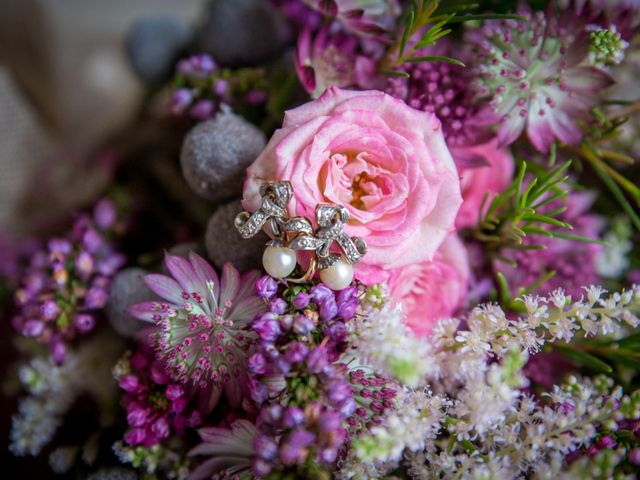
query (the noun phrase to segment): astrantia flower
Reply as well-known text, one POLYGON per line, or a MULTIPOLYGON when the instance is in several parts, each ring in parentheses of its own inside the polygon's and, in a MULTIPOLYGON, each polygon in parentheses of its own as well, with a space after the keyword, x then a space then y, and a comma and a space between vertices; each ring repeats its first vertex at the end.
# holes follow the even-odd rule
POLYGON ((256 454, 253 446, 253 442, 258 433, 256 427, 249 421, 241 419, 233 422, 230 429, 215 427, 202 428, 198 432, 202 440, 201 444, 192 449, 189 453, 190 456, 200 455, 210 457, 197 467, 189 476, 190 480, 211 479, 224 479, 228 478, 242 480, 251 478, 251 460, 256 454))
POLYGON ((480 97, 491 98, 491 106, 499 124, 497 133, 500 144, 512 144, 525 129, 531 142, 539 151, 546 152, 555 140, 574 145, 580 142, 583 133, 578 122, 589 119, 591 108, 595 106, 598 98, 595 94, 612 83, 612 79, 602 70, 582 64, 587 60, 589 43, 587 31, 575 17, 557 16, 546 18, 544 12, 533 12, 526 8, 518 12, 525 20, 487 21, 483 27, 470 33, 469 41, 477 44, 477 63, 476 70, 479 75, 477 89, 480 97))
POLYGON ((140 319, 153 322, 159 327, 151 336, 155 349, 168 365, 167 372, 173 380, 185 383, 196 382, 203 386, 212 384, 214 397, 224 389, 231 403, 237 404, 241 397, 247 351, 253 340, 253 336, 246 328, 250 321, 265 309, 264 305, 255 293, 255 284, 259 272, 249 272, 242 276, 229 262, 223 267, 221 280, 210 265, 198 255, 191 253, 188 261, 180 257, 167 254, 165 261, 171 277, 160 274, 152 274, 145 277, 146 285, 167 302, 152 301, 131 306, 130 313, 140 319))
POLYGON ((332 86, 341 87, 346 87, 365 84, 367 79, 375 75, 375 62, 360 52, 360 40, 352 34, 342 31, 336 22, 323 27, 314 35, 309 28, 305 28, 298 38, 295 61, 296 71, 303 86, 312 96, 317 97, 328 87, 332 86))

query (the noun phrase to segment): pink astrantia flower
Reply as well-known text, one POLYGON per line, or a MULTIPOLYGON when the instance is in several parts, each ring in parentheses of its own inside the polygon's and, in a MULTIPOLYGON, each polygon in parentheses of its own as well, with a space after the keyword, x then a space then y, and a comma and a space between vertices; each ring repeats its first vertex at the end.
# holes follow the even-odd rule
POLYGON ((452 149, 452 153, 455 159, 461 179, 461 186, 463 202, 456 219, 456 225, 457 229, 476 226, 480 218, 483 201, 487 208, 493 197, 504 190, 509 184, 512 178, 514 170, 514 162, 513 157, 508 149, 498 147, 498 140, 494 139, 484 144, 468 147, 460 147, 452 149))
POLYGON ((418 335, 428 335, 439 319, 451 317, 462 306, 468 291, 470 272, 469 262, 466 248, 457 235, 451 234, 443 243, 432 261, 412 264, 391 271, 387 281, 390 288, 390 296, 395 301, 401 303, 407 317, 407 325, 418 335))
POLYGON ((476 70, 479 75, 477 89, 480 98, 491 98, 491 108, 498 123, 497 134, 500 144, 507 145, 516 141, 524 130, 537 150, 547 152, 555 139, 573 146, 582 140, 582 131, 578 122, 588 120, 598 100, 596 93, 612 84, 612 78, 602 70, 586 65, 589 43, 587 30, 575 17, 566 15, 547 18, 543 12, 534 12, 525 7, 517 13, 527 19, 523 21, 513 20, 489 21, 481 28, 470 32, 468 40, 477 46, 477 61, 476 70))
POLYGON ((324 26, 314 35, 310 28, 305 28, 298 38, 295 60, 296 71, 303 86, 312 96, 317 97, 328 87, 332 86, 343 87, 366 84, 368 78, 375 76, 375 63, 373 59, 360 53, 360 40, 354 35, 341 30, 336 22, 324 26))
POLYGON ((294 193, 288 208, 291 214, 313 218, 317 203, 331 203, 345 206, 351 215, 345 229, 348 234, 362 237, 368 244, 369 252, 355 267, 371 266, 389 269, 430 260, 444 239, 454 228, 454 221, 461 203, 460 186, 454 163, 444 140, 440 123, 435 115, 410 108, 402 101, 379 91, 352 91, 330 88, 318 99, 286 113, 282 128, 276 131, 265 149, 247 171, 243 202, 245 209, 255 211, 260 205, 259 187, 265 181, 290 180, 294 193))
POLYGON ((137 318, 154 323, 159 327, 151 336, 152 345, 168 366, 167 372, 174 381, 198 383, 202 387, 212 387, 212 397, 217 399, 223 389, 232 404, 239 405, 242 389, 246 381, 244 376, 247 351, 253 340, 252 335, 246 328, 256 315, 267 309, 255 293, 255 283, 259 275, 256 270, 242 275, 229 263, 225 264, 220 280, 214 269, 198 255, 191 253, 188 260, 167 253, 165 263, 171 275, 153 274, 145 276, 145 283, 166 302, 155 301, 138 304, 130 308, 131 314, 137 318))

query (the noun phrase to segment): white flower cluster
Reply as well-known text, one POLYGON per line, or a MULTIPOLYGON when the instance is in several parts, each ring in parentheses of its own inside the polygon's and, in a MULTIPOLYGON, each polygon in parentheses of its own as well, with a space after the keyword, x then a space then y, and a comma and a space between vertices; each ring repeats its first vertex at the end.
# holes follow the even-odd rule
POLYGON ((462 380, 484 370, 481 366, 487 357, 502 358, 506 353, 515 349, 536 353, 545 342, 571 341, 577 331, 581 331, 585 336, 610 335, 621 332, 622 323, 635 328, 640 324, 637 314, 640 309, 640 286, 634 285, 632 289, 604 296, 606 291, 596 286, 585 287, 585 296, 575 302, 560 289, 553 292, 547 297, 527 296, 521 299, 527 313, 514 320, 508 319, 505 313, 498 305, 492 304, 477 306, 466 319, 467 330, 458 330, 459 321, 453 320, 441 322, 434 331, 434 343, 441 352, 449 352, 453 350, 461 352, 450 359, 442 358, 445 366, 448 359, 457 362, 454 371, 447 369, 446 374, 450 373, 462 380))
POLYGON ((111 336, 107 338, 99 336, 85 343, 76 351, 69 351, 62 365, 56 365, 49 355, 33 358, 28 364, 21 367, 19 371, 19 378, 29 395, 21 400, 18 406, 18 411, 13 417, 10 438, 10 450, 16 455, 23 456, 27 455, 36 456, 51 440, 62 422, 63 417, 81 392, 89 392, 99 401, 112 406, 114 402, 112 394, 117 390, 111 378, 110 367, 119 353, 122 344, 111 336))
MULTIPOLYGON (((503 421, 495 424, 492 429, 467 439, 450 444, 435 443, 418 454, 407 454, 408 470, 413 478, 424 480, 438 478, 450 479, 469 478, 520 478, 527 474, 532 474, 539 478, 556 478, 566 465, 564 456, 579 447, 589 444, 597 434, 596 426, 606 421, 612 421, 616 416, 615 408, 618 401, 629 401, 628 397, 623 398, 620 389, 610 389, 610 385, 600 379, 593 381, 587 378, 578 379, 572 378, 566 386, 555 388, 551 394, 549 403, 541 404, 529 395, 522 395, 520 399, 505 409, 503 421)), ((456 426, 468 420, 455 416, 455 405, 449 412, 449 431, 455 439, 456 426)))
MULTIPOLYGON (((634 327, 640 323, 637 314, 640 309, 640 288, 635 286, 630 290, 605 296, 603 288, 593 287, 585 288, 585 296, 574 303, 560 289, 547 297, 526 297, 522 299, 525 314, 510 319, 498 305, 482 305, 472 311, 466 321, 466 327, 463 331, 458 320, 442 320, 433 331, 433 347, 419 351, 420 379, 430 387, 423 390, 406 389, 399 394, 395 407, 386 412, 380 424, 371 428, 369 435, 353 442, 354 457, 344 469, 354 473, 344 478, 374 478, 382 462, 391 462, 390 470, 405 458, 409 474, 418 479, 445 478, 517 478, 533 474, 541 478, 552 478, 566 466, 564 459, 567 453, 590 442, 596 436, 596 426, 604 421, 613 422, 616 415, 614 405, 618 401, 629 403, 629 397, 621 400, 622 392, 603 380, 573 379, 563 388, 557 388, 549 394, 549 401, 541 402, 521 391, 528 384, 520 372, 529 355, 537 352, 545 342, 570 341, 579 331, 583 336, 620 333, 622 323, 634 327)), ((395 349, 411 350, 417 340, 407 330, 397 326, 402 320, 401 310, 386 305, 357 320, 357 327, 352 333, 356 349, 364 359, 388 374, 395 373, 388 366, 396 355, 412 355, 395 349)), ((640 409, 640 395, 633 395, 634 408, 640 409)))
POLYGON ((398 380, 405 385, 412 387, 416 387, 424 384, 425 378, 434 368, 432 348, 430 344, 422 339, 418 339, 405 324, 405 316, 400 306, 389 303, 379 308, 367 307, 352 321, 348 323, 350 330, 349 341, 354 351, 352 353, 362 362, 371 366, 377 372, 398 380))
POLYGON ((450 402, 440 395, 433 395, 429 390, 416 390, 404 389, 399 392, 394 402, 394 407, 384 419, 382 425, 371 427, 369 436, 354 441, 353 448, 358 457, 365 460, 387 461, 400 459, 404 450, 417 451, 425 448, 428 442, 436 438, 450 402))

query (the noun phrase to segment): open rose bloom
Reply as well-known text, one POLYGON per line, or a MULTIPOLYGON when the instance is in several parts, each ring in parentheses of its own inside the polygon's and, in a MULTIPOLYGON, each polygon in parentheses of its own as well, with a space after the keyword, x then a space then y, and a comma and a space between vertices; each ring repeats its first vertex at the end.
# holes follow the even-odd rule
POLYGON ((289 209, 291 214, 313 218, 317 203, 331 203, 345 206, 351 215, 345 230, 348 234, 362 237, 367 243, 369 252, 356 266, 356 275, 365 282, 374 281, 371 267, 391 269, 432 259, 447 234, 453 230, 456 215, 461 203, 460 185, 456 169, 443 137, 439 120, 434 115, 412 109, 403 102, 379 91, 352 91, 330 88, 318 99, 286 113, 282 128, 276 131, 266 148, 248 170, 244 193, 244 207, 252 212, 260 206, 259 186, 265 181, 290 180, 294 193, 289 209))
MULTIPOLYGON (((290 180, 294 193, 289 208, 290 214, 313 218, 316 204, 330 203, 346 206, 351 216, 344 230, 349 234, 363 238, 368 244, 368 253, 356 266, 356 277, 368 284, 390 279, 389 274, 399 276, 401 267, 424 269, 425 262, 431 262, 448 234, 454 230, 456 216, 462 202, 458 173, 443 137, 440 121, 432 114, 410 108, 402 101, 380 91, 353 91, 330 88, 319 99, 287 112, 281 129, 276 131, 266 148, 248 170, 244 193, 244 207, 252 212, 260 206, 259 186, 265 181, 290 180)), ((455 309, 449 308, 438 312, 450 316, 455 309)))

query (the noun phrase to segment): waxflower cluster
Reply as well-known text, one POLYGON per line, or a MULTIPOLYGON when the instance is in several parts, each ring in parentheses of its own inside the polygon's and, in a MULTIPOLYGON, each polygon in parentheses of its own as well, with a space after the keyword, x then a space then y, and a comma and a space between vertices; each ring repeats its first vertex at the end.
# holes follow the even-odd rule
POLYGON ((39 250, 33 254, 24 273, 20 287, 15 293, 15 300, 18 311, 12 320, 13 325, 21 334, 48 345, 56 362, 64 362, 68 342, 93 330, 98 320, 98 312, 106 306, 112 278, 125 261, 124 256, 115 250, 111 240, 117 220, 115 207, 111 201, 103 200, 96 205, 92 215, 80 215, 66 237, 53 238, 49 240, 45 249, 39 250))
POLYGON ((194 390, 189 391, 185 386, 171 382, 159 361, 155 360, 153 352, 149 347, 142 346, 139 350, 120 360, 114 369, 114 376, 123 392, 122 405, 127 413, 126 418, 130 428, 124 435, 124 444, 131 446, 143 446, 147 448, 166 440, 172 435, 182 436, 186 427, 194 428, 200 425, 202 419, 200 411, 193 407, 194 390))

